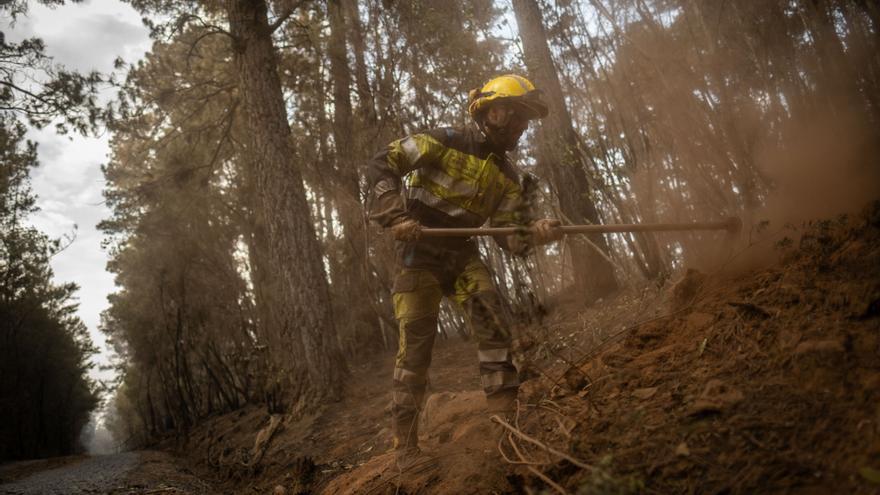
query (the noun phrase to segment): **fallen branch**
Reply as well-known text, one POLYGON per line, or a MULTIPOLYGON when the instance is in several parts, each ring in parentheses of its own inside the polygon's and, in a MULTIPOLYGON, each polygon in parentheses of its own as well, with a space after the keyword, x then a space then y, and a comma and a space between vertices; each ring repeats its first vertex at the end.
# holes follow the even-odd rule
POLYGON ((516 446, 510 438, 508 440, 517 455, 521 460, 517 461, 509 458, 502 447, 503 443, 504 437, 501 437, 498 442, 497 449, 501 455, 504 460, 509 464, 515 465, 536 466, 547 465, 547 463, 543 463, 534 461, 530 461, 526 459, 516 446))
POLYGON ((527 466, 527 469, 542 480, 544 483, 553 488, 559 493, 563 495, 568 495, 568 492, 561 486, 553 481, 548 477, 532 466, 527 466))
POLYGON ((270 417, 269 425, 259 431, 256 437, 254 446, 250 453, 248 461, 243 464, 247 467, 254 467, 261 461, 271 442, 275 435, 282 425, 282 416, 277 414, 270 417))
POLYGON ((511 425, 502 419, 497 415, 492 415, 490 419, 506 428, 513 434, 518 437, 543 449, 548 452, 568 461, 572 464, 586 470, 594 471, 595 467, 589 465, 584 462, 577 459, 568 454, 551 447, 540 441, 524 433, 511 425))

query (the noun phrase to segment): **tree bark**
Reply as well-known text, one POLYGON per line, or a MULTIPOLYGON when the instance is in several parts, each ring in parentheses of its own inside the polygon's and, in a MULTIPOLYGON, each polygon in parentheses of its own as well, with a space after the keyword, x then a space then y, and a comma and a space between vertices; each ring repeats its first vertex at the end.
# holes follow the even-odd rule
POLYGON ((372 91, 369 83, 364 55, 365 51, 365 44, 358 6, 358 0, 342 0, 346 18, 349 26, 348 30, 351 34, 351 41, 355 59, 355 79, 358 98, 357 113, 366 125, 374 125, 377 120, 372 91))
MULTIPOLYGON (((351 77, 347 56, 346 23, 343 0, 329 0, 328 9, 331 31, 329 47, 334 104, 333 131, 335 146, 336 170, 342 186, 334 198, 339 210, 339 217, 343 228, 346 250, 342 264, 343 268, 345 289, 349 296, 348 301, 356 302, 356 307, 351 307, 350 318, 356 320, 371 321, 363 318, 372 312, 368 302, 370 291, 366 278, 365 239, 363 209, 360 197, 360 177, 357 166, 357 142, 350 95, 351 77)), ((381 333, 381 329, 377 324, 372 326, 373 331, 381 333)))
POLYGON ((341 388, 341 379, 345 372, 336 341, 336 332, 330 311, 328 287, 322 263, 323 257, 312 223, 300 171, 289 161, 295 156, 277 68, 277 59, 267 18, 267 6, 264 0, 227 0, 226 5, 241 96, 246 110, 257 180, 258 212, 266 229, 269 259, 279 276, 277 307, 272 311, 280 316, 278 320, 283 334, 300 341, 294 348, 302 351, 291 357, 292 365, 286 376, 299 376, 298 370, 305 370, 309 384, 295 384, 298 391, 337 396, 341 388))
MULTIPOLYGON (((538 135, 538 168, 548 171, 556 187, 562 212, 574 223, 601 223, 596 207, 593 201, 585 167, 587 161, 586 150, 580 149, 570 114, 565 103, 561 86, 549 47, 540 9, 535 0, 513 0, 513 6, 523 46, 526 66, 534 83, 544 94, 550 109, 550 115, 542 120, 538 135)), ((571 256, 576 284, 585 292, 586 299, 591 302, 616 290, 618 286, 612 265, 591 246, 573 243, 571 256)), ((588 237, 594 245, 607 254, 609 249, 604 237, 600 235, 593 235, 588 237)))

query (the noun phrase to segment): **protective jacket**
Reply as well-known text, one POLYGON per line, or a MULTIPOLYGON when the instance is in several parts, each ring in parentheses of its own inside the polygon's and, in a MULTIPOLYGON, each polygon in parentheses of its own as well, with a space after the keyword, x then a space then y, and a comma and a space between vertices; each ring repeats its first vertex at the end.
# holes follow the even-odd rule
MULTIPOLYGON (((504 151, 496 151, 476 125, 463 128, 441 128, 411 135, 391 143, 371 161, 368 177, 372 192, 370 218, 385 228, 408 216, 417 220, 425 227, 480 227, 488 221, 491 226, 508 226, 525 225, 526 209, 519 175, 504 151), (401 195, 402 178, 409 173, 405 195, 401 195)), ((403 266, 412 267, 428 264, 446 251, 460 251, 473 249, 473 243, 463 238, 435 238, 401 246, 399 253, 403 266)), ((502 247, 506 247, 504 239, 498 239, 502 247)))
MULTIPOLYGON (((503 320, 500 301, 487 268, 480 259, 474 241, 461 238, 424 238, 415 242, 398 242, 398 271, 392 292, 395 316, 399 323, 399 344, 392 384, 392 430, 395 448, 402 452, 415 449, 418 437, 418 415, 424 401, 433 344, 437 331, 439 308, 442 297, 447 296, 460 305, 477 343, 480 377, 490 410, 503 412, 512 409, 519 382, 510 351, 511 334, 503 320)), ((409 217, 428 227, 479 227, 488 221, 493 226, 524 225, 525 203, 519 177, 504 152, 495 150, 478 128, 472 126, 462 129, 443 128, 415 134, 391 143, 372 160, 368 177, 371 193, 370 218, 386 228, 409 217), (403 177, 408 179, 405 193, 401 194, 403 177)), ((497 240, 506 248, 506 238, 497 240)))

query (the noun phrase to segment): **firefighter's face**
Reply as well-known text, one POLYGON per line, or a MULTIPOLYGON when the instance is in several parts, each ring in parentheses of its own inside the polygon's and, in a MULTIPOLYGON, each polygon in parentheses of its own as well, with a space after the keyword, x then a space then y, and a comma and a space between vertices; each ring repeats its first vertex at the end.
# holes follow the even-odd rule
POLYGON ((486 114, 485 121, 486 126, 490 138, 494 144, 506 150, 513 150, 516 146, 520 138, 528 127, 529 120, 524 116, 524 112, 520 111, 513 105, 503 102, 499 102, 489 108, 486 114))

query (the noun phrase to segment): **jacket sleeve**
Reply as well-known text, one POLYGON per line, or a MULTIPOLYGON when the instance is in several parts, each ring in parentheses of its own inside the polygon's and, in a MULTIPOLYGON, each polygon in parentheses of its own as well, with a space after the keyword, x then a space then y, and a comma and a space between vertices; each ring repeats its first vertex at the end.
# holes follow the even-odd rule
POLYGON ((371 220, 384 227, 388 227, 407 217, 405 202, 401 195, 402 179, 409 173, 419 168, 435 163, 440 159, 444 149, 443 141, 446 131, 438 130, 413 135, 392 142, 370 161, 367 173, 367 179, 369 192, 368 213, 371 220))
POLYGON ((501 201, 490 219, 490 227, 521 227, 524 232, 510 236, 496 236, 495 240, 503 249, 517 255, 524 255, 528 253, 529 245, 529 237, 526 230, 530 223, 529 204, 527 190, 531 183, 531 177, 526 175, 521 184, 513 181, 505 191, 501 201))

